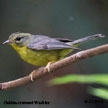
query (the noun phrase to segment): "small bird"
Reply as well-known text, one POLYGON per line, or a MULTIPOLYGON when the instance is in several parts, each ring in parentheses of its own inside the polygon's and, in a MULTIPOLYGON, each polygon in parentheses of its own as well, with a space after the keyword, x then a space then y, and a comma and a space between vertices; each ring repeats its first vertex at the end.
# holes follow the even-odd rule
MULTIPOLYGON (((82 43, 83 43, 89 40, 93 40, 99 38, 104 37, 104 35, 100 34, 93 35, 73 41, 69 39, 61 38, 52 38, 47 36, 41 35, 34 35, 29 33, 25 33, 15 32, 17 33, 12 33, 9 37, 9 39, 2 44, 8 44, 12 46, 23 60, 33 65, 40 66, 46 66, 45 69, 47 69, 50 73, 50 65, 55 62, 61 59, 62 59, 71 52, 75 49, 79 49, 77 47, 82 43)), ((32 74, 31 76, 31 80, 33 81, 32 74)))

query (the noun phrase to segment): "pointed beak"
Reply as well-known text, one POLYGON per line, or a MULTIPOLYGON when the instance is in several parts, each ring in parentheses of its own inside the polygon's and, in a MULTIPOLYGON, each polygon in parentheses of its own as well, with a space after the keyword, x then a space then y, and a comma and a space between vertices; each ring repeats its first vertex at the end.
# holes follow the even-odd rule
POLYGON ((5 44, 12 43, 8 40, 6 40, 6 41, 1 44, 5 44))

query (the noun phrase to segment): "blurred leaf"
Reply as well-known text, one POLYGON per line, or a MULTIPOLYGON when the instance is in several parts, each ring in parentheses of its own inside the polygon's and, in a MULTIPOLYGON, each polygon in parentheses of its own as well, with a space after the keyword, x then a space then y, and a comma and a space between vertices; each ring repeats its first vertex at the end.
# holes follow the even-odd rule
MULTIPOLYGON (((49 82, 50 85, 57 85, 71 83, 76 83, 74 82, 79 83, 89 83, 89 84, 93 83, 98 84, 102 84, 108 86, 108 75, 106 74, 102 74, 88 75, 75 75, 71 74, 73 75, 68 75, 63 77, 59 77, 51 80, 49 82)), ((90 88, 89 91, 89 93, 95 96, 102 97, 100 98, 107 99, 108 101, 108 90, 103 88, 90 88)))
POLYGON ((73 74, 75 75, 71 74, 73 75, 69 75, 61 77, 56 78, 49 81, 49 84, 52 85, 56 85, 70 83, 75 83, 73 82, 82 83, 95 83, 99 84, 108 85, 108 75, 106 74, 102 74, 88 75, 77 75, 73 74))
POLYGON ((95 96, 102 97, 100 98, 107 99, 108 101, 108 90, 103 88, 91 88, 89 91, 89 93, 95 96))

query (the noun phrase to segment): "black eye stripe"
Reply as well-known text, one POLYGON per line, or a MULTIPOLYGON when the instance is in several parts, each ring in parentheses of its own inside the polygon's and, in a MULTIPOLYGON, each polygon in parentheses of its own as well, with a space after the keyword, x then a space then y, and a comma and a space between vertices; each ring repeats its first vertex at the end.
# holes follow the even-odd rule
POLYGON ((18 37, 14 40, 16 41, 20 41, 23 37, 18 37))

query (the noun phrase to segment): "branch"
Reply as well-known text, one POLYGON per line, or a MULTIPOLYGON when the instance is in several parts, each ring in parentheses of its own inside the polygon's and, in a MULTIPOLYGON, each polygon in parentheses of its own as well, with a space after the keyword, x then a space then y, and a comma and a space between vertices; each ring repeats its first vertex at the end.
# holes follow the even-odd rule
POLYGON ((80 59, 85 59, 95 56, 100 55, 106 53, 108 53, 108 44, 100 46, 99 46, 95 48, 92 48, 87 50, 81 51, 68 57, 67 57, 64 59, 54 63, 50 66, 50 70, 51 72, 49 73, 44 67, 38 68, 40 69, 35 70, 29 75, 25 77, 17 79, 12 81, 0 83, 0 90, 6 90, 10 88, 13 88, 19 86, 25 85, 32 82, 30 76, 32 73, 33 77, 33 80, 36 81, 39 79, 40 79, 46 75, 47 75, 53 72, 54 72, 59 69, 63 67, 76 62, 82 60, 80 59))

